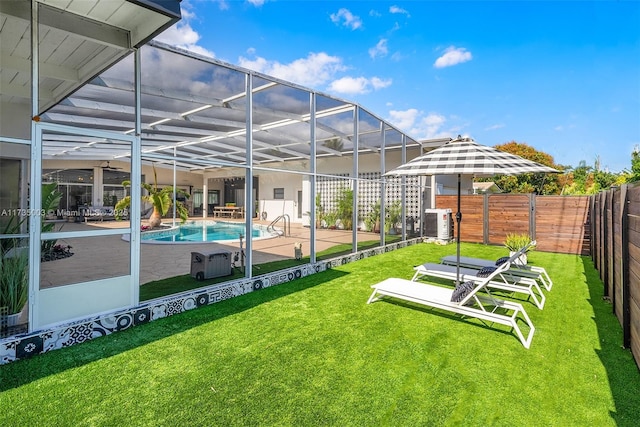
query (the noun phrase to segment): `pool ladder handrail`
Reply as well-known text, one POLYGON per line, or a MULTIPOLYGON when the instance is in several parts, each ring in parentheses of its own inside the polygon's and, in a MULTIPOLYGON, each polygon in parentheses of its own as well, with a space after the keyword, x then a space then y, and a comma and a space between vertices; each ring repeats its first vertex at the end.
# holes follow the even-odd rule
POLYGON ((290 218, 288 214, 284 214, 279 216, 270 223, 267 228, 267 231, 273 233, 278 234, 278 236, 291 236, 291 231, 290 218), (275 229, 275 225, 282 220, 284 225, 283 229, 275 229))

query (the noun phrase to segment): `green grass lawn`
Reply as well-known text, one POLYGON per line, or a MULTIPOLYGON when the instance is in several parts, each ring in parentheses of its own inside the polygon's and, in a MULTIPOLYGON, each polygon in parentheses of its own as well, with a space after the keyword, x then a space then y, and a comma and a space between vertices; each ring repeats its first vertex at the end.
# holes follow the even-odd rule
MULTIPOLYGON (((0 426, 79 426, 83 425, 188 426, 350 426, 487 425, 510 426, 637 426, 640 416, 640 375, 629 351, 621 348, 622 332, 609 303, 602 299, 603 286, 588 257, 531 252, 530 263, 546 267, 554 282, 543 311, 530 302, 522 301, 537 329, 530 350, 525 349, 514 335, 501 326, 491 328, 478 321, 405 304, 382 301, 367 305, 371 285, 390 276, 411 278, 413 265, 454 253, 456 247, 420 244, 342 266, 294 281, 140 326, 83 344, 0 367, 0 426)), ((505 255, 503 248, 463 244, 462 255, 495 258, 505 255)))

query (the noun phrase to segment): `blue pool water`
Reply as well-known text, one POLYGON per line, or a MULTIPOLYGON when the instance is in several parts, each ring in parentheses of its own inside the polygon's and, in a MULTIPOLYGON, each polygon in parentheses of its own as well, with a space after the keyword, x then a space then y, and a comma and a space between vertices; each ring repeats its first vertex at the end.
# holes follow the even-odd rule
MULTIPOLYGON (((157 233, 142 233, 142 243, 190 243, 238 241, 242 235, 243 240, 246 240, 244 223, 223 222, 211 221, 199 221, 180 225, 177 229, 168 230, 157 233)), ((252 233, 253 239, 257 239, 274 237, 265 226, 254 225, 252 233)))

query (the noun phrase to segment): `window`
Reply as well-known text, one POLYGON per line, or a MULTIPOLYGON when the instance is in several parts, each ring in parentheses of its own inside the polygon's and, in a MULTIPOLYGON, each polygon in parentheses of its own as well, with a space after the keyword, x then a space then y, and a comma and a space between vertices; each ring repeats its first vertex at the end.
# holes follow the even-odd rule
POLYGON ((284 199, 284 188, 274 188, 273 197, 275 199, 284 199))

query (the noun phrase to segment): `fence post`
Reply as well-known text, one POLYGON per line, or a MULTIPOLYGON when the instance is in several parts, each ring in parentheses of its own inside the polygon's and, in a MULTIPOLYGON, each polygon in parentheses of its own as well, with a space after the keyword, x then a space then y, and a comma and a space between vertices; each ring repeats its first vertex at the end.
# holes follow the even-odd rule
POLYGON ((485 192, 483 195, 483 242, 485 245, 489 244, 489 239, 490 241, 489 234, 489 193, 485 192))
POLYGON ((529 234, 532 240, 536 240, 536 201, 537 195, 534 193, 530 193, 529 196, 529 234))
POLYGON ((616 196, 620 197, 620 193, 616 194, 616 190, 612 190, 610 202, 611 213, 610 218, 610 230, 611 242, 610 253, 611 259, 609 267, 609 274, 613 300, 613 311, 615 315, 616 295, 616 289, 620 284, 617 279, 618 276, 616 274, 618 266, 616 260, 616 242, 617 238, 616 234, 615 223, 619 213, 615 211, 615 202, 616 196))
POLYGON ((607 209, 610 193, 611 195, 611 189, 603 194, 603 202, 601 205, 601 209, 602 213, 601 216, 602 238, 601 245, 602 251, 602 264, 601 275, 600 275, 604 285, 604 295, 610 297, 609 293, 608 278, 608 267, 609 269, 608 256, 609 248, 608 246, 609 240, 608 236, 609 232, 608 226, 609 222, 607 214, 607 209))
POLYGON ((599 242, 599 238, 600 240, 599 231, 596 227, 596 221, 600 222, 600 218, 598 218, 598 207, 599 205, 597 196, 593 195, 590 198, 590 218, 591 216, 590 229, 591 236, 590 243, 590 251, 592 259, 594 262, 594 264, 598 270, 600 269, 599 246, 596 241, 596 237, 599 242))
POLYGON ((623 338, 623 348, 629 348, 631 343, 630 295, 629 272, 629 229, 628 206, 629 202, 627 193, 628 187, 627 183, 621 186, 620 200, 621 206, 620 218, 621 216, 621 228, 620 232, 621 238, 621 258, 620 263, 622 283, 621 282, 622 300, 622 316, 623 338))

